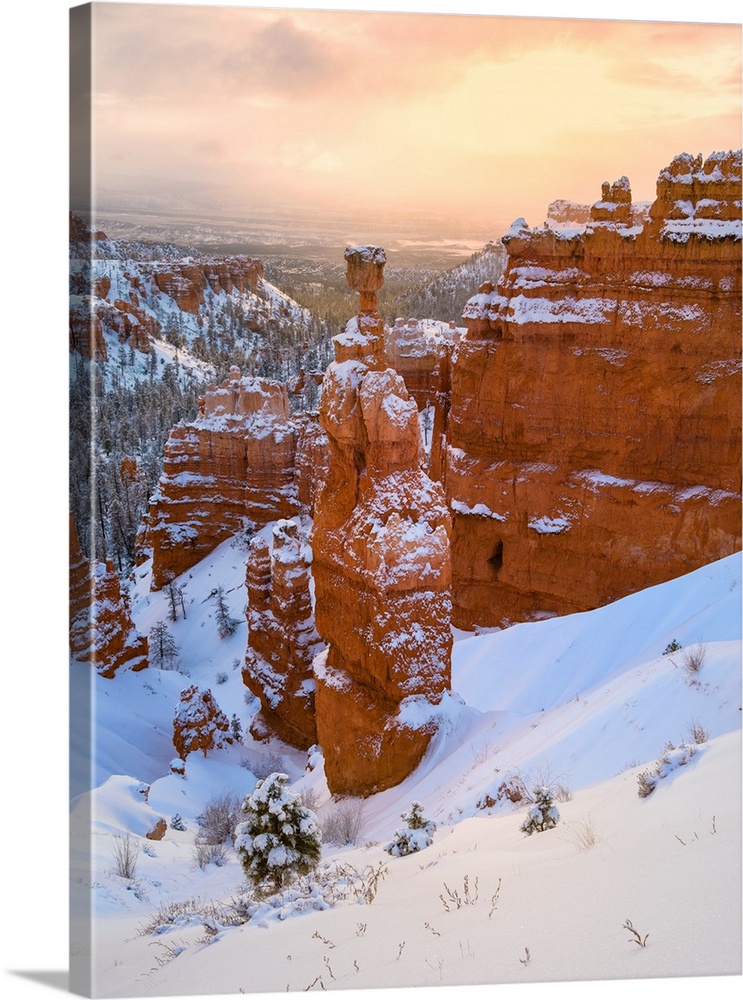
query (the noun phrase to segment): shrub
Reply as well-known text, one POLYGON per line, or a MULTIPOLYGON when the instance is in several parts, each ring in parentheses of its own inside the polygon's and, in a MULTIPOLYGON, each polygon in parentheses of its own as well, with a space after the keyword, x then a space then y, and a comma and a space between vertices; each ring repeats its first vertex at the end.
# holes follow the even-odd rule
POLYGON ((338 804, 321 822, 323 841, 340 845, 355 845, 360 838, 363 825, 363 802, 355 800, 350 800, 338 804))
POLYGON ((207 802, 197 819, 200 829, 199 838, 205 843, 212 845, 222 844, 234 837, 234 832, 240 816, 240 804, 238 798, 229 792, 214 797, 207 802))
POLYGON ((681 658, 681 662, 689 680, 693 681, 704 664, 707 653, 707 647, 705 643, 698 643, 687 648, 683 652, 681 658))
POLYGON ((586 819, 567 824, 568 828, 568 836, 578 851, 582 852, 589 850, 598 844, 602 839, 598 832, 593 818, 589 815, 586 819))
POLYGON ((655 762, 648 770, 641 772, 638 776, 638 795, 645 798, 652 793, 658 782, 672 771, 681 766, 685 766, 697 752, 699 746, 695 743, 688 743, 682 740, 678 746, 670 742, 665 745, 664 749, 655 762))
POLYGON ((707 743, 709 739, 709 733, 696 718, 692 718, 687 723, 689 736, 692 742, 698 745, 701 745, 707 743))
POLYGON ((115 835, 112 852, 114 861, 114 871, 116 875, 132 881, 136 876, 140 847, 130 833, 124 835, 115 835))
POLYGON ((245 820, 238 825, 235 834, 235 842, 246 877, 258 892, 267 895, 279 890, 298 877, 307 874, 315 868, 321 856, 321 835, 316 816, 299 802, 298 796, 285 787, 289 780, 286 774, 274 773, 258 783, 253 793, 244 800, 242 807, 245 820))
POLYGON ((407 825, 403 828, 397 830, 392 840, 384 846, 384 850, 393 856, 402 857, 426 848, 432 844, 432 837, 437 825, 423 816, 423 809, 421 803, 414 800, 409 813, 404 813, 400 816, 407 825))
POLYGON ((555 827, 559 819, 559 813, 554 804, 554 795, 552 789, 546 786, 538 786, 533 792, 534 804, 529 810, 521 826, 521 830, 528 836, 536 832, 542 832, 555 827))
POLYGON ((203 870, 208 864, 213 863, 219 867, 223 866, 227 861, 227 849, 225 843, 209 843, 198 837, 194 840, 193 855, 195 861, 199 868, 203 870))
POLYGON ((175 830, 182 832, 186 830, 186 826, 184 821, 180 814, 176 813, 171 819, 170 823, 170 827, 175 830))
POLYGON ((668 655, 681 650, 682 648, 681 644, 674 638, 665 648, 663 651, 663 655, 668 655))
POLYGON ((316 813, 320 805, 320 794, 316 788, 303 788, 298 794, 299 801, 303 806, 311 811, 316 813))

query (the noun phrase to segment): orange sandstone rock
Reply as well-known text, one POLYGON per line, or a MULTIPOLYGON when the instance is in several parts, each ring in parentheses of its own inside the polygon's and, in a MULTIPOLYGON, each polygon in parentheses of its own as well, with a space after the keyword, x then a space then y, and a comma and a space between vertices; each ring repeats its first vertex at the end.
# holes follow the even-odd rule
POLYGON ((173 743, 180 759, 184 761, 189 753, 200 750, 205 757, 210 749, 221 749, 227 743, 233 743, 232 738, 229 734, 229 723, 227 717, 219 708, 210 690, 201 691, 196 684, 181 692, 181 697, 174 716, 173 743))
POLYGON ((313 658, 321 651, 322 644, 315 627, 310 597, 310 554, 306 545, 302 543, 296 522, 281 519, 274 528, 272 551, 260 535, 251 541, 246 578, 248 597, 248 647, 243 675, 244 684, 261 700, 261 713, 252 728, 255 736, 264 736, 267 730, 289 744, 305 750, 317 742, 314 708, 315 684, 312 669, 313 658))
POLYGON ((661 172, 649 222, 638 226, 626 178, 605 187, 584 232, 532 230, 521 219, 504 238, 510 260, 497 290, 483 286, 464 311, 468 334, 453 355, 443 478, 453 518, 452 558, 456 624, 463 626, 505 624, 517 620, 587 609, 689 571, 740 548, 741 415, 740 350, 741 308, 741 153, 713 154, 707 161, 683 155, 661 172))
POLYGON ((294 482, 294 461, 297 427, 290 418, 286 387, 278 382, 241 376, 238 368, 232 368, 229 378, 206 393, 194 423, 178 425, 172 430, 165 448, 163 473, 150 505, 144 544, 153 549, 152 589, 158 589, 200 560, 217 545, 242 529, 247 521, 257 524, 296 513, 299 507, 294 482))
MULTIPOLYGON (((366 795, 398 783, 418 764, 436 728, 436 708, 450 685, 450 521, 441 489, 421 469, 423 459, 417 408, 400 375, 385 367, 383 332, 378 314, 370 312, 349 323, 344 333, 335 338, 336 360, 326 371, 320 403, 320 421, 329 439, 329 472, 317 500, 312 536, 317 629, 330 648, 315 660, 317 733, 324 755, 328 785, 332 793, 366 795)), ((381 287, 381 255, 376 248, 355 248, 349 255, 349 284, 364 293, 381 287)))
POLYGON ((83 556, 74 522, 70 515, 69 557, 70 649, 75 660, 91 662, 102 677, 112 678, 117 670, 124 668, 137 671, 148 667, 148 640, 137 633, 122 593, 118 577, 110 560, 105 563, 91 563, 83 556))

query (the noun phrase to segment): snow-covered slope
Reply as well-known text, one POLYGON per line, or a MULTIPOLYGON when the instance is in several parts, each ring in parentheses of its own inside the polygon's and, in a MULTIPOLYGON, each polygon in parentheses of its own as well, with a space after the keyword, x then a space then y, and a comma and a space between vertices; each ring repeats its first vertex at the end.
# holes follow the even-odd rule
MULTIPOLYGON (((739 555, 595 611, 476 636, 458 632, 453 654, 453 695, 446 703, 441 730, 419 768, 403 784, 362 802, 362 830, 356 846, 324 845, 324 899, 339 889, 339 864, 372 887, 373 902, 358 902, 352 888, 330 908, 317 910, 317 897, 263 907, 249 922, 230 926, 229 902, 245 891, 243 872, 231 848, 224 864, 198 867, 194 857, 197 817, 211 797, 230 792, 242 799, 269 770, 283 769, 325 822, 339 806, 328 797, 319 754, 305 755, 277 743, 256 744, 249 738, 207 756, 189 755, 184 778, 170 772, 172 717, 181 689, 192 682, 211 689, 221 709, 247 726, 255 706, 239 679, 246 626, 227 639, 218 638, 211 592, 221 583, 234 616, 242 620, 244 556, 237 543, 226 542, 178 582, 186 591, 186 618, 168 624, 180 647, 180 672, 151 670, 106 681, 73 663, 72 704, 84 706, 90 684, 101 753, 88 789, 81 767, 73 813, 84 827, 92 815, 93 873, 78 870, 72 902, 91 894, 97 923, 93 966, 101 996, 263 991, 689 975, 740 974, 740 861, 741 577, 739 555), (511 803, 499 789, 506 783, 527 789, 544 782, 557 790, 560 821, 554 830, 526 838, 520 830, 527 803, 511 803), (381 849, 414 799, 437 825, 431 848, 406 858, 392 858, 381 849), (669 771, 648 798, 639 797, 638 775, 652 766, 667 744, 685 742, 695 751, 686 765, 669 771), (125 879, 114 873, 113 850, 128 831, 139 851, 136 878, 125 879), (186 830, 169 828, 160 842, 143 839, 160 816, 169 822, 178 812, 186 830), (159 909, 161 933, 139 934, 159 909), (702 650, 702 663, 696 671, 688 667, 689 652, 702 650), (623 925, 628 918, 647 943, 643 948, 623 925), (663 654, 673 639, 683 649, 663 654)), ((166 593, 150 594, 146 563, 132 595, 133 616, 142 632, 168 617, 166 593)))

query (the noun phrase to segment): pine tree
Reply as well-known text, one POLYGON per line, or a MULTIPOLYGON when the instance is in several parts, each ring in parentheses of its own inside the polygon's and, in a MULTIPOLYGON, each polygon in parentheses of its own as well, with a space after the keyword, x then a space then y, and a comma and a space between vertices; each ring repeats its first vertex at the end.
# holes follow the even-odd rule
POLYGON ((534 804, 529 810, 527 816, 521 826, 521 830, 528 836, 535 832, 541 832, 555 827, 559 819, 559 813, 554 804, 554 794, 548 786, 538 786, 534 792, 534 804))
POLYGON ((243 734, 241 722, 236 713, 234 713, 231 720, 231 730, 234 740, 238 743, 242 743, 243 734))
POLYGON ((409 812, 400 815, 407 827, 397 830, 391 842, 384 846, 384 850, 391 855, 400 857, 417 852, 431 845, 436 826, 434 822, 425 818, 423 814, 423 808, 420 802, 414 801, 409 812))
POLYGON ((221 585, 211 593, 215 597, 217 625, 220 638, 224 638, 233 635, 240 623, 238 619, 233 618, 230 614, 223 587, 221 585))
POLYGON ((165 670, 174 669, 178 657, 179 649, 173 636, 162 621, 152 627, 149 634, 149 660, 153 667, 165 670))
POLYGON ((316 867, 321 855, 321 833, 315 814, 300 803, 298 797, 285 786, 289 780, 286 774, 274 773, 257 784, 252 795, 247 796, 241 808, 246 820, 238 825, 235 832, 235 845, 247 878, 260 894, 267 895, 280 890, 297 877, 308 874, 316 867))

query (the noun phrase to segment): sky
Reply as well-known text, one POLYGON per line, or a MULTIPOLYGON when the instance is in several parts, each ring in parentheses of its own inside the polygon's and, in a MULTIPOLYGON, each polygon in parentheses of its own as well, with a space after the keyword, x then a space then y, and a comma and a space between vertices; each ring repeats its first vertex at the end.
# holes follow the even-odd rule
POLYGON ((99 3, 94 5, 93 86, 95 185, 100 210, 167 203, 175 208, 241 216, 259 210, 449 218, 465 224, 506 227, 520 215, 534 226, 543 220, 548 203, 558 197, 589 203, 598 200, 601 182, 628 175, 636 201, 654 198, 656 176, 675 154, 741 146, 741 26, 730 25, 354 11, 99 3))

